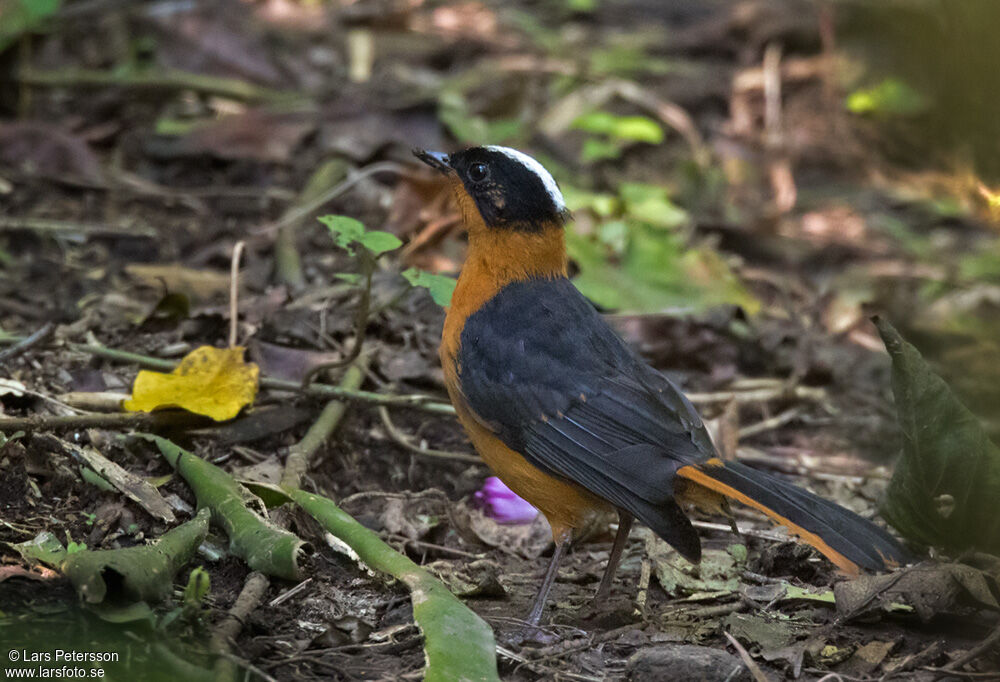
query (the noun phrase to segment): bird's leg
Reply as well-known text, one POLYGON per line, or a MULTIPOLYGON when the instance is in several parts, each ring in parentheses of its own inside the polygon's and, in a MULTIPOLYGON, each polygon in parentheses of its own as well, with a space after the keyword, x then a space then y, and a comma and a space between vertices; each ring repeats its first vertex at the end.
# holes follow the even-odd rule
POLYGON ((723 498, 721 505, 721 509, 726 517, 732 531, 736 536, 742 539, 743 535, 740 531, 728 499, 723 498))
POLYGON ((539 624, 550 592, 558 572, 558 567, 564 553, 568 538, 563 537, 556 540, 555 547, 547 570, 527 620, 530 625, 535 626, 539 624))
POLYGON ((630 532, 634 517, 627 512, 619 510, 619 519, 618 528, 606 568, 598 589, 595 600, 602 603, 609 595, 612 583, 630 532))

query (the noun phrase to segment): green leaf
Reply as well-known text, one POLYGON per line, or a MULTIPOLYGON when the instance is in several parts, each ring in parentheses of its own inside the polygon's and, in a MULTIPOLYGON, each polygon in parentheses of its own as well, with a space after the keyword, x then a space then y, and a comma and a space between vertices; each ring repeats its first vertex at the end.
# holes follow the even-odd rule
POLYGON ((427 288, 435 303, 443 307, 450 305, 451 298, 457 283, 455 279, 445 276, 437 275, 413 268, 409 268, 401 274, 412 286, 427 288))
POLYGON ((1000 450, 987 436, 978 420, 956 397, 943 379, 933 372, 917 350, 903 339, 891 324, 876 317, 874 321, 892 360, 892 384, 900 425, 904 434, 903 454, 895 468, 882 509, 884 517, 907 538, 922 545, 941 547, 955 553, 975 548, 996 554, 1000 552, 1000 516, 995 507, 1000 495, 1000 450))
POLYGON ((896 115, 909 116, 919 114, 927 109, 928 103, 926 97, 903 81, 893 78, 887 78, 880 83, 870 88, 856 90, 847 97, 846 106, 851 113, 860 114, 896 115))
POLYGON ((183 602, 188 608, 200 606, 210 591, 210 574, 201 566, 197 566, 191 573, 183 594, 183 602))
POLYGON ((352 217, 339 215, 329 215, 318 218, 320 222, 327 226, 338 247, 345 249, 353 255, 355 245, 360 245, 377 257, 382 254, 398 248, 402 243, 395 235, 382 231, 367 230, 361 222, 352 217))
POLYGON ((0 0, 0 53, 24 34, 33 30, 40 26, 44 20, 55 14, 61 5, 61 0, 0 0))
POLYGON ((608 233, 602 234, 602 226, 597 229, 598 236, 609 238, 611 249, 606 245, 568 229, 566 235, 568 252, 581 270, 574 282, 581 292, 600 306, 611 309, 639 312, 652 312, 672 308, 699 310, 722 304, 740 305, 753 315, 759 308, 759 303, 745 288, 723 259, 711 248, 687 248, 681 236, 641 222, 626 219, 625 249, 615 251, 614 239, 621 226, 613 224, 608 233))
POLYGON ((360 274, 354 273, 336 273, 332 276, 335 278, 353 285, 357 285, 361 280, 360 274))
POLYGON ((320 222, 326 225, 338 246, 347 250, 353 254, 353 245, 358 242, 365 232, 364 225, 356 219, 348 216, 336 215, 328 215, 317 218, 320 222))
POLYGON ((592 133, 599 134, 610 135, 615 126, 616 116, 608 112, 600 111, 595 111, 580 115, 571 124, 571 129, 576 129, 592 133))
POLYGON ((659 123, 650 118, 643 116, 619 116, 605 111, 594 111, 579 116, 571 124, 570 128, 608 137, 611 142, 644 142, 654 144, 660 144, 666 135, 659 123))
POLYGON ((11 545, 22 557, 32 563, 39 562, 52 566, 57 566, 65 559, 67 552, 57 537, 49 531, 41 531, 34 539, 17 544, 11 545))
POLYGON ((88 603, 101 603, 108 597, 112 601, 136 601, 159 602, 170 596, 173 588, 172 580, 174 575, 191 557, 208 533, 210 513, 202 509, 193 519, 164 533, 156 544, 109 550, 88 550, 83 546, 75 552, 71 551, 61 567, 62 572, 74 586, 81 598, 88 603))
POLYGON ((664 140, 665 134, 659 123, 647 117, 639 116, 626 116, 617 119, 611 133, 612 137, 622 140, 659 144, 664 140))
POLYGON ((370 251, 376 256, 397 249, 402 245, 402 241, 397 237, 390 233, 382 231, 366 231, 356 240, 362 245, 370 251))
POLYGON ((622 183, 619 192, 625 204, 625 211, 631 217, 650 224, 670 229, 679 228, 689 223, 690 217, 686 211, 672 202, 669 196, 669 191, 665 187, 640 183, 622 183))
POLYGON ((568 184, 560 185, 567 206, 571 211, 588 210, 593 211, 598 217, 608 218, 620 210, 620 202, 617 197, 611 194, 590 192, 568 184))
POLYGON ((588 163, 602 160, 619 158, 621 156, 622 148, 620 144, 614 141, 595 138, 591 138, 584 141, 581 151, 581 161, 588 163))

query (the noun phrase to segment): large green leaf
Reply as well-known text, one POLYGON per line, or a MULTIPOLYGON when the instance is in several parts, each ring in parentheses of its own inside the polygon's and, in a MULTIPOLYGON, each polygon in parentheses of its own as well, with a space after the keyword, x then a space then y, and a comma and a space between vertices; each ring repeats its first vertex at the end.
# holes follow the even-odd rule
POLYGON ((636 312, 653 312, 671 308, 698 310, 722 304, 740 305, 753 315, 759 308, 759 302, 749 293, 719 254, 707 247, 687 247, 680 235, 638 221, 626 220, 625 246, 621 253, 614 253, 608 246, 576 233, 572 228, 567 231, 567 248, 581 270, 574 282, 581 292, 601 307, 636 312))
POLYGON ((903 455, 896 466, 882 510, 884 517, 907 538, 923 545, 941 547, 954 553, 973 548, 1000 554, 1000 516, 997 512, 997 502, 1000 498, 1000 450, 988 437, 975 416, 957 399, 943 379, 933 372, 917 350, 903 339, 890 323, 875 317, 874 321, 892 359, 892 384, 900 423, 904 437, 903 455))

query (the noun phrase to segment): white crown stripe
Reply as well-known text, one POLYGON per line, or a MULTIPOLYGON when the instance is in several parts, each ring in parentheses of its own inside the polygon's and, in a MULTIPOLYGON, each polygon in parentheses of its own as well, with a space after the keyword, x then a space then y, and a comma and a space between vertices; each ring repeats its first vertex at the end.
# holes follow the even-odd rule
POLYGON ((491 145, 484 148, 490 151, 501 153, 521 164, 538 176, 560 213, 566 209, 565 202, 556 182, 549 172, 534 158, 515 149, 501 146, 491 145))

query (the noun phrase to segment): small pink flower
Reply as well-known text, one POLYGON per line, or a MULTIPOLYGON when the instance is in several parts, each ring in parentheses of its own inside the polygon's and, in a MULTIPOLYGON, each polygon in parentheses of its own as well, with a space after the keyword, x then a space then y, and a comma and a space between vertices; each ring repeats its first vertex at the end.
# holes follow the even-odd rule
POLYGON ((532 522, 538 514, 537 510, 529 503, 518 496, 511 490, 497 477, 488 477, 485 481, 483 487, 474 493, 474 498, 489 516, 501 524, 524 524, 532 522))

